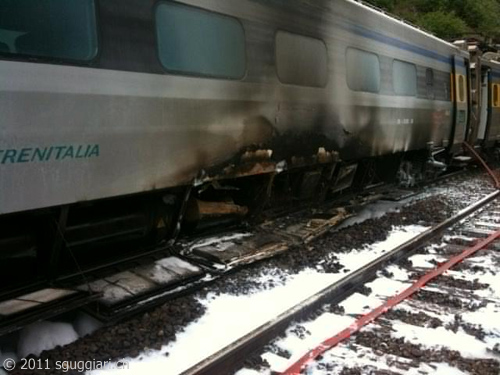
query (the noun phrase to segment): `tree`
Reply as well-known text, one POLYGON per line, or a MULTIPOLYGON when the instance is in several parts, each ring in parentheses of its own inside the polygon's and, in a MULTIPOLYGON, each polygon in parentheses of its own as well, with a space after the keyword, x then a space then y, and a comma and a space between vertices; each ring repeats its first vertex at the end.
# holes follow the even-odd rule
POLYGON ((495 0, 466 0, 466 7, 464 10, 463 18, 467 23, 470 26, 478 33, 486 37, 496 37, 500 36, 500 3, 495 0))
POLYGON ((388 11, 392 11, 394 8, 394 7, 396 0, 372 0, 367 2, 377 7, 388 11))
POLYGON ((468 31, 468 26, 463 20, 456 16, 454 12, 435 11, 433 12, 427 13, 418 18, 417 24, 426 30, 427 30, 442 38, 447 39, 459 38, 468 31))
POLYGON ((500 0, 367 0, 367 2, 382 8, 397 15, 402 18, 417 24, 441 37, 446 39, 462 37, 465 33, 473 33, 480 34, 487 38, 500 38, 500 0))

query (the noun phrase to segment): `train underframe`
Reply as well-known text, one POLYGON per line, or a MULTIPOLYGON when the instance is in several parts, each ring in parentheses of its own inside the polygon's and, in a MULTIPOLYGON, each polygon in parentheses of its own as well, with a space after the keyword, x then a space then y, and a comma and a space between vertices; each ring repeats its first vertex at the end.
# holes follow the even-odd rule
POLYGON ((318 158, 318 163, 280 170, 279 162, 271 169, 266 161, 251 161, 244 169, 247 174, 240 172, 231 176, 214 176, 196 181, 191 185, 140 194, 50 208, 27 213, 6 215, 0 219, 0 226, 3 230, 0 239, 0 295, 7 295, 17 289, 79 275, 162 249, 167 249, 177 238, 202 232, 215 231, 245 222, 255 223, 263 220, 267 217, 342 197, 348 193, 353 193, 385 183, 398 183, 406 187, 411 187, 442 173, 446 167, 443 153, 436 156, 426 150, 360 160, 355 162, 342 162, 336 156, 325 159, 318 158))

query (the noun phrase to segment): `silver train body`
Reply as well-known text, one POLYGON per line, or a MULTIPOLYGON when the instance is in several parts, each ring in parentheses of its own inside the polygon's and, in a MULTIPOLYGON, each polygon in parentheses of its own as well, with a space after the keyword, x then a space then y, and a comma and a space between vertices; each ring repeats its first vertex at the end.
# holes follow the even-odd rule
MULTIPOLYGON (((37 15, 36 20, 18 21, 26 10, 33 9, 33 0, 4 0, 0 18, 0 220, 11 223, 11 217, 49 212, 64 228, 67 219, 57 210, 69 207, 70 221, 72 207, 116 197, 150 194, 238 177, 277 173, 328 163, 354 164, 361 160, 423 150, 444 150, 452 156, 469 134, 474 101, 470 88, 471 64, 469 52, 352 0, 180 0, 176 1, 130 0, 52 0, 52 6, 66 7, 61 15, 56 8, 48 9, 55 17, 37 15), (53 43, 65 43, 70 58, 46 55, 43 23, 66 21, 53 43), (80 60, 71 37, 93 39, 88 48, 93 53, 80 60), (187 30, 195 29, 200 33, 192 44, 206 50, 193 59, 182 59, 194 47, 183 44, 191 37, 187 30), (84 32, 70 30, 77 16, 94 20, 84 32), (237 62, 232 54, 211 56, 225 46, 243 56, 237 62), (214 69, 215 75, 203 70, 227 65, 228 73, 214 69), (208 49, 204 44, 205 35, 213 43, 208 49), (42 27, 26 33, 27 25, 42 27), (257 154, 259 162, 250 163, 257 154)), ((483 115, 478 140, 494 144, 500 135, 498 97, 494 98, 494 82, 500 83, 499 65, 485 62, 482 73, 486 108, 476 112, 483 115)), ((34 268, 43 256, 34 244, 45 241, 43 233, 14 236, 2 229, 0 243, 14 243, 26 253, 34 251, 34 268)), ((75 243, 80 243, 80 230, 87 225, 84 219, 75 224, 75 243)), ((121 228, 108 223, 109 232, 120 233, 121 228)), ((29 227, 30 221, 19 220, 20 226, 29 227)), ((51 241, 57 243, 59 228, 51 241)), ((141 223, 150 220, 144 212, 141 223)), ((145 227, 162 227, 156 222, 145 227)), ((43 225, 35 230, 44 232, 43 225)), ((57 250, 50 257, 57 258, 57 250)))
MULTIPOLYGON (((381 85, 387 87, 382 94, 352 91, 346 81, 346 48, 355 48, 379 55, 382 70, 388 70, 394 58, 415 64, 419 77, 424 76, 426 67, 445 73, 445 78, 455 71, 465 75, 466 54, 447 43, 352 1, 307 1, 188 0, 178 2, 237 18, 245 31, 246 75, 240 80, 185 76, 176 74, 155 74, 100 67, 98 58, 94 66, 74 66, 36 61, 23 61, 4 55, 0 65, 0 111, 1 115, 0 164, 0 213, 5 214, 190 184, 202 171, 224 163, 252 145, 272 143, 271 137, 278 135, 300 138, 305 144, 314 133, 319 139, 310 147, 310 153, 321 147, 328 151, 339 151, 343 160, 423 149, 430 142, 437 146, 461 143, 465 136, 467 114, 462 114, 462 121, 454 131, 455 117, 454 103, 450 100, 432 100, 425 97, 425 87, 419 87, 417 96, 399 96, 391 92, 391 82, 383 79, 381 85), (276 38, 279 31, 317 38, 325 43, 327 54, 327 78, 325 87, 307 87, 279 82, 276 64, 276 38)), ((148 12, 154 13, 153 2, 126 1, 117 12, 139 17, 148 12)), ((279 155, 284 161, 303 151, 295 149, 279 155)), ((104 34, 100 50, 109 45, 104 34)), ((117 34, 114 43, 120 48, 121 38, 117 34)), ((301 71, 306 76, 311 72, 301 71)))

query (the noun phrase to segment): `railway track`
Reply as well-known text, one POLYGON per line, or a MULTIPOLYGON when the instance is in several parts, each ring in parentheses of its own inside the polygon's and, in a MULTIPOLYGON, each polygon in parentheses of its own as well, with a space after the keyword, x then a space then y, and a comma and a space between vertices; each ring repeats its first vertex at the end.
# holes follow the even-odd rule
MULTIPOLYGON (((60 348, 42 353, 39 358, 54 360, 62 357, 67 358, 84 360, 88 357, 101 358, 105 360, 125 358, 143 358, 143 350, 152 354, 151 350, 157 350, 162 354, 166 348, 161 344, 170 342, 190 323, 202 316, 206 309, 197 302, 197 298, 205 298, 206 293, 232 293, 233 288, 238 289, 238 279, 248 277, 252 285, 259 277, 259 268, 274 267, 288 269, 288 272, 299 272, 303 266, 296 268, 297 259, 303 258, 304 264, 315 264, 318 255, 329 257, 328 241, 339 241, 355 247, 369 240, 383 239, 385 234, 381 233, 387 230, 399 220, 408 224, 419 223, 422 218, 427 217, 418 214, 412 217, 411 210, 419 210, 419 201, 425 202, 425 197, 433 196, 436 192, 431 188, 427 192, 396 202, 385 201, 384 205, 389 204, 392 209, 405 207, 412 202, 410 208, 402 210, 400 214, 389 214, 393 218, 370 234, 364 232, 358 239, 346 240, 351 236, 355 236, 355 232, 365 227, 372 231, 374 224, 355 226, 337 234, 331 233, 326 236, 326 242, 316 240, 308 242, 304 239, 300 241, 296 249, 292 249, 269 261, 257 263, 246 272, 246 268, 242 268, 243 272, 235 272, 216 269, 213 274, 221 276, 208 282, 202 292, 198 292, 191 296, 181 297, 150 312, 100 330, 95 335, 87 336, 66 348, 60 348), (325 247, 323 253, 316 254, 311 248, 321 249, 325 247), (154 339, 150 338, 152 334, 156 335, 154 339), (239 278, 240 273, 244 275, 239 278)), ((324 216, 315 211, 313 218, 308 214, 295 216, 291 215, 275 222, 277 230, 274 234, 282 231, 292 225, 296 236, 308 236, 310 232, 299 232, 300 227, 306 228, 309 221, 320 216, 320 224, 325 222, 324 216)), ((468 195, 480 196, 486 192, 492 192, 491 188, 484 188, 485 184, 481 177, 478 181, 469 183, 467 179, 462 182, 447 182, 450 189, 465 190, 478 190, 468 195)), ((333 272, 338 274, 338 286, 342 281, 334 258, 317 263, 327 273, 333 272)), ((236 356, 234 362, 230 364, 225 358, 221 364, 226 370, 236 369, 241 366, 241 357, 236 356)), ((308 314, 306 310, 302 309, 306 305, 303 303, 295 308, 297 315, 292 319, 299 320, 308 314)), ((191 373, 186 371, 187 367, 166 366, 171 373, 191 373)), ((287 323, 283 320, 282 326, 272 331, 276 334, 286 329, 287 323)), ((355 284, 344 283, 344 292, 351 291, 355 284)), ((179 354, 169 348, 170 358, 180 358, 179 354)), ((266 343, 262 341, 250 351, 258 351, 266 343)), ((325 300, 322 304, 318 298, 317 306, 330 303, 335 299, 325 300)), ((207 367, 205 374, 220 370, 207 367)), ((317 232, 319 237, 323 228, 314 225, 313 229, 321 229, 317 232)), ((353 272, 349 277, 359 276, 360 272, 353 272)), ((356 281, 352 278, 352 282, 359 286, 360 281, 356 281)), ((443 217, 448 215, 444 212, 436 217, 443 217)), ((432 220, 434 214, 430 214, 430 218, 422 220, 432 220)), ((226 241, 227 237, 220 239, 219 243, 226 241)), ((247 357, 248 352, 241 352, 243 356, 247 357)), ((438 211, 444 206, 436 205, 438 211)), ((439 186, 435 188, 439 191, 444 188, 439 186)), ((367 195, 367 201, 371 200, 376 201, 367 195)), ((407 233, 405 238, 411 237, 411 233, 407 233)), ((199 357, 206 351, 200 350, 199 357)), ((303 290, 301 295, 305 295, 307 291, 303 290)), ((362 210, 359 216, 365 215, 362 210)), ((386 259, 391 258, 386 253, 386 259)), ((349 219, 355 221, 357 217, 349 219)), ((192 356, 197 359, 197 354, 192 356)), ((232 271, 240 269, 236 267, 232 271)), ((382 211, 388 209, 384 207, 382 211)), ((342 273, 349 270, 345 269, 342 273)))
POLYGON ((500 291, 487 283, 481 283, 481 277, 491 283, 495 280, 495 274, 500 268, 500 244, 495 242, 500 236, 500 205, 497 200, 500 192, 496 191, 436 226, 428 230, 285 312, 187 371, 182 375, 232 374, 256 352, 263 355, 254 357, 258 370, 244 370, 242 374, 255 374, 282 373, 287 375, 313 372, 317 374, 423 374, 440 373, 448 366, 473 374, 497 374, 500 369, 500 327, 491 321, 485 326, 471 324, 462 314, 481 310, 481 314, 469 315, 479 323, 481 315, 491 319, 500 312, 500 291), (454 259, 453 269, 421 283, 422 288, 410 289, 400 305, 386 304, 399 292, 450 259, 454 259), (463 342, 448 349, 442 347, 450 337, 463 342), (469 345, 477 345, 472 355, 464 356, 460 351, 469 345), (468 259, 456 258, 471 248, 475 250, 466 255, 474 257, 468 259), (350 336, 379 316, 377 321, 364 328, 354 337, 350 336), (432 325, 442 327, 436 331, 428 330, 432 325), (380 305, 377 315, 369 314, 380 305), (363 289, 366 296, 356 292, 363 289), (389 311, 387 315, 378 316, 385 311, 389 311), (428 349, 434 345, 441 349, 428 349), (395 261, 403 266, 394 266, 395 261))
MULTIPOLYGON (((84 273, 55 279, 50 285, 34 285, 12 291, 0 298, 0 336, 13 332, 33 322, 50 318, 86 306, 86 310, 103 322, 117 322, 152 308, 172 299, 191 293, 248 264, 277 255, 291 249, 306 246, 370 203, 382 200, 392 202, 395 208, 426 195, 417 189, 399 189, 391 185, 381 185, 325 203, 322 207, 304 208, 290 212, 272 213, 264 224, 251 227, 238 227, 223 234, 215 233, 197 238, 183 239, 172 248, 158 248, 142 255, 99 266, 84 273)), ((433 184, 448 182, 463 175, 464 171, 458 171, 436 180, 433 184)))

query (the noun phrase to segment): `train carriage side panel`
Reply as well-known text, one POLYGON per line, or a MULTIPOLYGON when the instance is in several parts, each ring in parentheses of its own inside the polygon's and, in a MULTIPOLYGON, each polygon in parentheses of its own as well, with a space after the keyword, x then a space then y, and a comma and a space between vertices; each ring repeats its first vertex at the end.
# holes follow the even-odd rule
MULTIPOLYGON (((33 51, 28 46, 42 45, 29 40, 44 35, 33 30, 23 35, 25 50, 16 49, 16 43, 0 56, 0 110, 2 114, 0 148, 0 213, 8 213, 148 191, 190 183, 202 169, 229 159, 245 145, 258 143, 271 133, 261 118, 274 119, 276 106, 272 98, 273 92, 258 73, 269 73, 250 58, 257 58, 262 45, 273 46, 271 39, 254 39, 252 35, 246 62, 247 76, 242 78, 164 74, 159 61, 151 62, 151 56, 157 59, 155 50, 154 2, 101 0, 99 4, 99 25, 104 24, 99 33, 101 50, 95 61, 88 65, 77 62, 39 57, 47 51, 33 51), (137 21, 136 27, 148 26, 138 34, 124 31, 124 23, 128 18, 137 21), (152 47, 150 53, 143 53, 144 46, 152 47), (37 58, 26 58, 20 51, 37 58)), ((223 1, 215 11, 190 8, 186 11, 201 17, 213 28, 222 25, 241 30, 237 20, 217 11, 232 9, 233 1, 223 1)), ((0 26, 2 41, 7 38, 6 29, 16 30, 16 25, 8 25, 8 19, 2 18, 0 26)), ((261 30, 265 25, 243 20, 243 28, 261 30)), ((244 51, 247 47, 243 33, 239 32, 244 51)), ((51 3, 65 8, 65 0, 51 3)), ((22 2, 12 2, 12 9, 22 2)), ((89 29, 96 30, 93 20, 89 29)), ((244 9, 245 1, 239 7, 244 9)), ((15 19, 22 20, 21 14, 15 19)))
MULTIPOLYGON (((355 3, 349 1, 349 6, 343 7, 337 6, 335 14, 338 23, 349 30, 349 39, 338 41, 346 47, 377 55, 380 67, 380 85, 375 92, 367 86, 367 90, 354 90, 344 83, 344 91, 350 98, 348 110, 338 111, 343 120, 341 124, 348 133, 354 135, 361 144, 368 148, 361 155, 381 155, 412 150, 425 149, 431 142, 435 148, 450 144, 453 120, 452 115, 453 106, 450 97, 450 89, 451 57, 458 52, 457 48, 398 21, 355 3), (357 22, 360 18, 364 20, 362 25, 357 22)), ((342 75, 348 78, 356 64, 346 63, 342 75)), ((341 93, 337 91, 337 97, 341 100, 341 93)), ((345 50, 340 53, 346 54, 345 50)))
POLYGON ((500 142, 500 68, 497 67, 497 64, 492 64, 492 68, 489 74, 489 81, 488 110, 489 112, 487 129, 486 146, 490 147, 500 142))
POLYGON ((466 141, 469 117, 470 99, 469 93, 470 71, 468 68, 468 60, 464 55, 466 54, 458 54, 453 57, 453 73, 451 77, 453 92, 454 115, 453 116, 453 140, 452 149, 456 151, 460 150, 465 139, 466 141))
MULTIPOLYGON (((278 145, 281 152, 272 153, 276 157, 289 158, 297 152, 310 154, 325 144, 342 152, 345 159, 376 156, 425 148, 431 140, 437 147, 449 140, 452 104, 446 96, 451 57, 457 50, 451 45, 353 1, 343 0, 308 2, 209 0, 185 0, 175 2, 176 19, 204 20, 190 24, 178 21, 178 28, 196 26, 199 35, 214 35, 201 30, 206 24, 240 42, 193 44, 207 53, 205 65, 179 66, 179 61, 168 60, 175 55, 166 50, 166 60, 161 63, 162 47, 156 43, 164 41, 167 47, 176 45, 168 38, 159 37, 157 9, 170 15, 171 8, 155 7, 155 1, 121 0, 101 0, 96 3, 97 25, 84 32, 76 30, 74 35, 97 35, 88 44, 88 62, 73 61, 82 57, 81 51, 72 49, 76 41, 64 37, 62 48, 54 38, 49 42, 66 52, 66 59, 45 59, 40 38, 47 34, 42 31, 20 32, 34 23, 18 26, 10 25, 8 12, 0 12, 0 43, 0 110, 2 114, 0 148, 0 213, 8 213, 143 192, 191 183, 205 170, 214 166, 226 166, 245 149, 254 145, 278 145), (327 71, 328 76, 324 87, 313 87, 280 81, 276 73, 276 41, 292 45, 327 46, 328 61, 319 71, 327 71), (382 84, 379 94, 351 90, 347 82, 346 55, 349 47, 379 54, 382 84), (393 90, 396 70, 417 72, 409 93, 400 81, 400 95, 393 90), (431 98, 426 95, 426 75, 429 68, 433 70, 433 85, 440 86, 436 92, 443 98, 431 98), (207 65, 227 63, 229 77, 225 77, 207 65), (233 55, 236 50, 245 52, 245 58, 230 60, 219 57, 233 55), (216 54, 205 46, 232 46, 216 54), (229 72, 229 64, 246 61, 245 67, 239 66, 229 72), (95 51, 96 39, 100 49, 94 58, 95 51), (289 33, 298 35, 292 43, 289 33)), ((182 49, 187 62, 200 61, 200 53, 190 55, 187 47, 182 49)), ((52 22, 63 20, 63 29, 75 24, 70 17, 55 17, 52 22)), ((13 7, 36 0, 5 0, 13 7)), ((58 0, 49 4, 66 7, 70 0, 58 0)), ((90 6, 95 2, 78 0, 90 6)))
POLYGON ((489 63, 483 60, 482 59, 481 64, 480 80, 480 86, 481 94, 480 92, 481 102, 479 103, 480 119, 478 126, 477 137, 476 142, 481 144, 486 145, 487 138, 488 126, 490 124, 491 102, 490 94, 491 88, 491 75, 490 70, 489 63))

